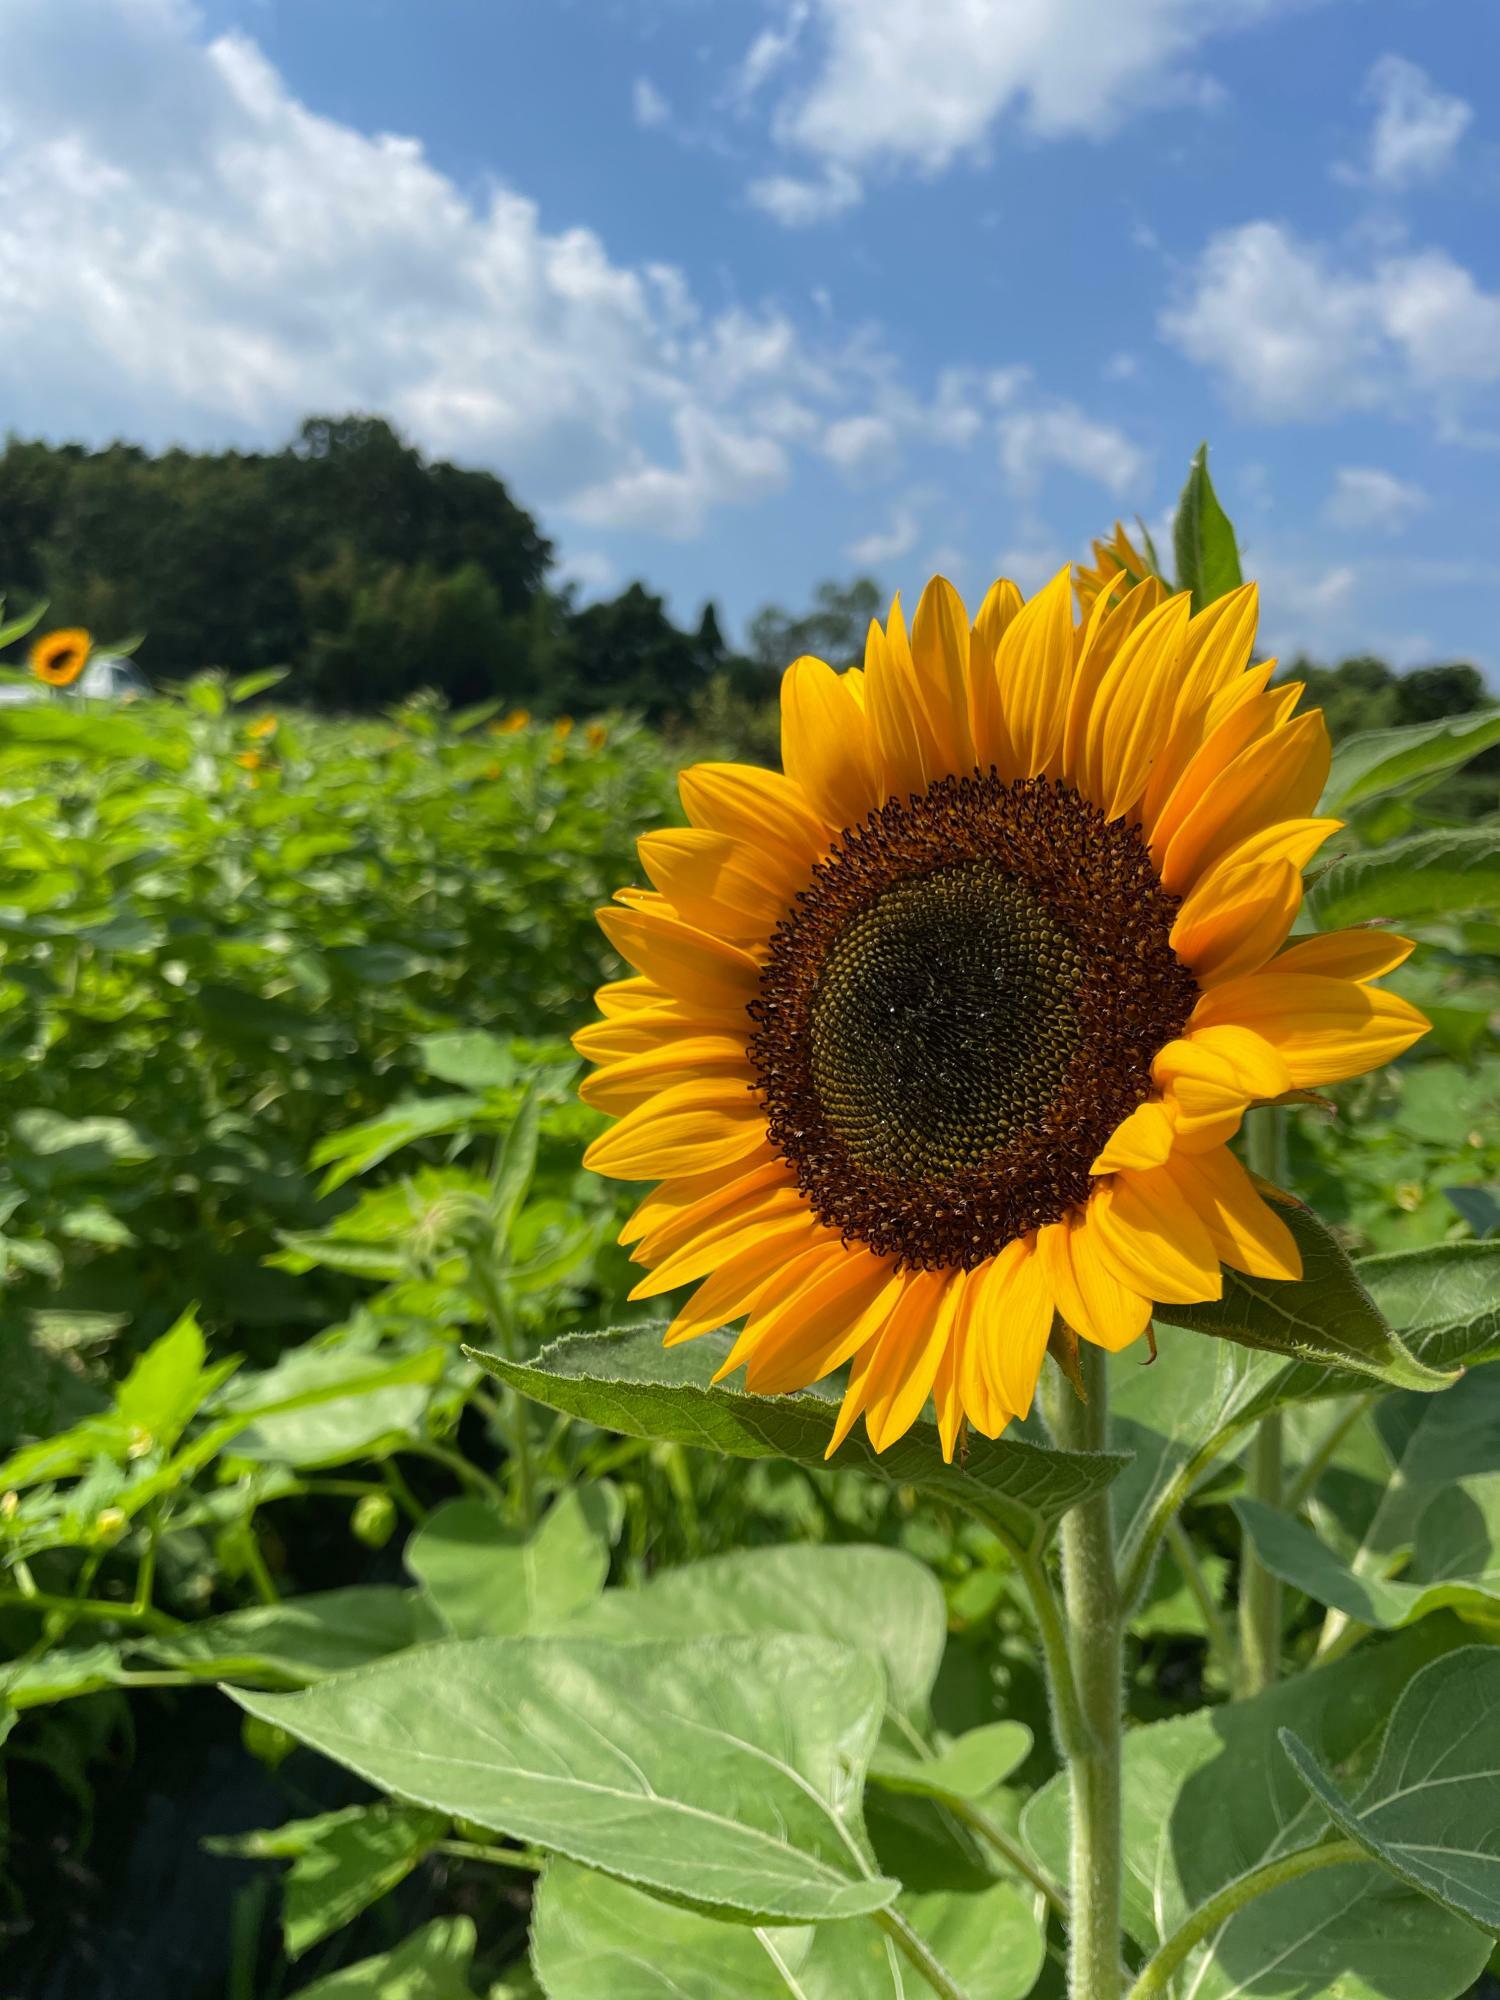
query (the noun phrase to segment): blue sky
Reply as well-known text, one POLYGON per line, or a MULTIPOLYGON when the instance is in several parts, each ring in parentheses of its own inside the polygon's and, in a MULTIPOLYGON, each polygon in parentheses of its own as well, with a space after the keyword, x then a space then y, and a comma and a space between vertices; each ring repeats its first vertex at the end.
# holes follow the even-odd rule
POLYGON ((644 576, 687 618, 711 596, 735 626, 762 601, 804 602, 817 579, 867 570, 910 593, 937 567, 973 594, 1001 571, 1032 587, 1122 513, 1161 528, 1200 437, 1264 590, 1263 636, 1281 652, 1379 650, 1403 664, 1460 655, 1500 669, 1492 610, 1500 569, 1500 9, 1478 0, 766 0, 5 0, 0 28, 0 419, 21 433, 162 443, 276 443, 308 409, 382 408, 428 450, 496 468, 541 519, 587 594, 644 576))

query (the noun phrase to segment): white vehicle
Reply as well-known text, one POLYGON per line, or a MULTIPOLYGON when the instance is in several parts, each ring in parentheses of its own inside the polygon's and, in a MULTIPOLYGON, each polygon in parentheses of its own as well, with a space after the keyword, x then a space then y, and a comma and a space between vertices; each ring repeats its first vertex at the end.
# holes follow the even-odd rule
POLYGON ((0 707, 30 705, 38 702, 78 696, 91 700, 124 701, 142 698, 150 693, 149 685, 131 661, 125 656, 99 652, 90 656, 79 679, 68 688, 54 688, 28 675, 22 679, 0 681, 0 707))

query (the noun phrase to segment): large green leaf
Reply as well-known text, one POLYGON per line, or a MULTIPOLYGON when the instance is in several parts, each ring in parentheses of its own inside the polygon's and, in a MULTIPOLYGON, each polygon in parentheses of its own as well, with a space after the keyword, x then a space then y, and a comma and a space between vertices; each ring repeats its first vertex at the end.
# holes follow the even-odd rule
POLYGON ((292 1864, 283 1886, 282 1927, 288 1955, 294 1959, 401 1883, 442 1837, 448 1824, 445 1816, 425 1809, 383 1802, 360 1805, 240 1836, 210 1840, 205 1843, 215 1853, 250 1858, 289 1859, 292 1864))
MULTIPOLYGON (((533 1959, 549 2000, 915 2000, 915 1974, 883 1934, 865 1923, 768 1929, 729 1925, 691 1910, 672 1907, 641 1891, 565 1862, 552 1862, 539 1888, 533 1918, 533 1959)), ((899 1906, 970 2000, 1021 2000, 1034 1986, 1043 1959, 1043 1937, 1023 1895, 1008 1884, 998 1883, 975 1892, 903 1897, 899 1906)))
POLYGON ((1500 1816, 1495 1809, 1500 1783, 1500 1651, 1470 1646, 1431 1663, 1405 1688, 1392 1716, 1375 1770, 1354 1801, 1292 1730, 1283 1728, 1281 1741, 1300 1777, 1339 1829, 1405 1882, 1489 1931, 1500 1935, 1500 1816))
POLYGON ((364 1665, 417 1644, 443 1637, 443 1629, 420 1593, 383 1586, 354 1586, 237 1610, 185 1626, 171 1635, 131 1640, 132 1646, 157 1662, 211 1679, 243 1679, 295 1686, 364 1665))
MULTIPOLYGON (((1440 1617, 1336 1665, 1305 1674, 1254 1698, 1129 1731, 1124 1744, 1125 1928, 1145 1949, 1153 1949, 1207 1899, 1251 1869, 1323 1839, 1326 1821, 1278 1750, 1278 1731, 1289 1727, 1337 1766, 1369 1769, 1396 1697, 1422 1667, 1459 1643, 1463 1628, 1440 1617)), ((1179 2000, 1222 2000, 1253 1994, 1261 2000, 1303 2000, 1336 1993, 1340 2000, 1456 2000, 1479 1975, 1490 1947, 1468 1924, 1392 1882, 1372 1864, 1357 1862, 1320 1872, 1256 1898, 1191 1956, 1172 1991, 1179 2000)), ((1059 1777, 1035 1796, 1022 1819, 1024 1836, 1046 1867, 1062 1874, 1069 1854, 1067 1781, 1059 1777)))
POLYGON ((885 1702, 881 1676, 873 1660, 823 1641, 779 1635, 672 1643, 529 1638, 461 1641, 428 1647, 290 1695, 233 1694, 240 1704, 398 1797, 468 1819, 633 1882, 758 1921, 796 1923, 855 1917, 886 1905, 898 1886, 875 1872, 858 1815, 863 1779, 885 1702))
POLYGON ((1429 1366, 1444 1370, 1500 1359, 1500 1241, 1464 1241, 1364 1258, 1358 1265, 1359 1276, 1390 1323, 1402 1331, 1407 1347, 1429 1366))
MULTIPOLYGON (((837 1403, 816 1392, 767 1398, 712 1382, 733 1343, 731 1334, 713 1334, 669 1350, 661 1345, 661 1328, 650 1326, 564 1338, 527 1363, 466 1349, 491 1372, 538 1402, 613 1431, 715 1449, 731 1457, 781 1458, 823 1466, 837 1413, 837 1403)), ((879 1455, 856 1433, 841 1447, 839 1461, 962 1507, 1015 1541, 1035 1542, 1070 1508, 1106 1487, 1126 1463, 1120 1456, 1064 1453, 1010 1439, 972 1441, 963 1463, 944 1465, 935 1428, 924 1421, 879 1455)))
POLYGON ((397 1446, 418 1430, 448 1351, 436 1342, 402 1353, 376 1347, 362 1335, 357 1339, 292 1350, 266 1371, 237 1377, 220 1396, 215 1409, 243 1420, 243 1428, 232 1434, 234 1456, 306 1469, 331 1466, 397 1446))
POLYGON ((947 1611, 941 1587, 927 1567, 900 1551, 873 1547, 792 1545, 735 1552, 659 1573, 640 1589, 612 1589, 572 1622, 568 1630, 606 1637, 685 1639, 712 1634, 787 1632, 827 1638, 866 1652, 881 1661, 891 1705, 898 1715, 920 1729, 928 1720, 928 1704, 947 1640, 947 1611))
POLYGON ((904 1754, 882 1746, 872 1762, 871 1778, 888 1789, 933 1798, 943 1802, 973 1802, 990 1794, 1026 1760, 1034 1741, 1030 1729, 1018 1721, 1002 1720, 971 1729, 930 1755, 904 1754))
POLYGON ((1312 883, 1307 904, 1319 927, 1330 928, 1371 920, 1410 921, 1449 917, 1458 912, 1489 909, 1500 903, 1500 828, 1490 825, 1426 832, 1338 858, 1312 883))
POLYGON ((1196 451, 1178 503, 1173 534, 1178 589, 1191 589, 1193 611, 1198 611, 1242 584, 1242 574, 1234 530, 1216 495, 1208 471, 1208 448, 1206 442, 1196 451))
POLYGON ((1470 1372, 1441 1397, 1396 1398, 1381 1408, 1382 1432, 1394 1466, 1348 1562, 1298 1520, 1248 1499, 1237 1502, 1243 1524, 1267 1568, 1317 1600, 1368 1626, 1396 1627, 1448 1606, 1491 1620, 1500 1619, 1500 1371, 1487 1368, 1470 1372), (1415 1545, 1410 1569, 1397 1581, 1390 1572, 1415 1545))
POLYGON ((1345 813, 1361 803, 1383 793, 1429 783, 1500 741, 1500 709, 1473 714, 1449 716, 1430 722, 1358 732, 1344 738, 1335 747, 1328 782, 1318 809, 1324 815, 1345 813))
POLYGON ((476 2000, 468 1976, 477 1940, 473 1923, 467 1916, 436 1919, 412 1934, 391 1951, 361 1961, 297 1990, 291 2000, 476 2000))
POLYGON ((406 1544, 405 1561, 450 1635, 466 1638, 552 1631, 599 1596, 608 1572, 611 1546, 618 1532, 621 1506, 612 1487, 576 1487, 562 1494, 530 1537, 505 1523, 493 1507, 470 1498, 452 1501, 434 1511, 406 1544))
POLYGON ((1225 1268, 1223 1299, 1200 1305, 1173 1305, 1163 1314, 1175 1324, 1323 1368, 1339 1367, 1386 1387, 1436 1391, 1453 1378, 1419 1361, 1390 1327, 1334 1235, 1306 1208, 1295 1204, 1280 1210, 1300 1249, 1304 1275, 1297 1282, 1253 1277, 1225 1268))

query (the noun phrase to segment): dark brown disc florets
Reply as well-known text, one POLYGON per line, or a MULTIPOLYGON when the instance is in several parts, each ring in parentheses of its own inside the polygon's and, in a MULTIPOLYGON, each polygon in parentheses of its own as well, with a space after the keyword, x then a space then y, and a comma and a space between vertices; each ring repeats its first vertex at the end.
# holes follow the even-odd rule
POLYGON ((919 798, 890 802, 844 834, 772 938, 749 1045, 771 1133, 823 1223, 911 1267, 973 1267, 1023 1232, 1059 1218, 1089 1197, 1089 1167, 1118 1124, 1148 1094, 1152 1056, 1187 1023, 1198 989, 1168 943, 1178 900, 1161 887, 1138 828, 1112 821, 1068 787, 1041 778, 1004 783, 996 775, 941 779, 919 798))

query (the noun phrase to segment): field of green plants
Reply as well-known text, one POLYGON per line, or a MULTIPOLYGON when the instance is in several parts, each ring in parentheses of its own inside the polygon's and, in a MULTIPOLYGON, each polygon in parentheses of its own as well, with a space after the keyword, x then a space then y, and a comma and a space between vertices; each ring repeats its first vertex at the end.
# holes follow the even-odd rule
MULTIPOLYGON (((1324 1330, 1379 1311, 1421 1361, 1470 1371, 1437 1397, 1163 1323, 1156 1362, 1116 1361, 1116 1460, 1044 1462, 1033 1423, 945 1468, 924 1425, 880 1461, 854 1440, 825 1468, 833 1405, 817 1394, 769 1402, 709 1387, 718 1338, 660 1355, 660 1309, 627 1304, 633 1273, 615 1237, 633 1198, 579 1164, 602 1120, 580 1103, 569 1038, 614 962, 592 910, 637 874, 635 835, 678 818, 675 748, 627 717, 556 723, 414 702, 379 718, 340 723, 279 709, 272 685, 205 674, 173 697, 107 710, 61 700, 0 710, 0 1454, 0 1708, 6 1836, 0 1859, 0 1992, 9 2000, 773 2000, 921 1994, 923 1950, 971 2000, 1063 1992, 1065 1811, 1026 1586, 1066 1509, 1110 1477, 1119 1542, 1143 1589, 1128 1645, 1127 1930, 1142 1961, 1229 1881, 1280 1854, 1312 1805, 1277 1731, 1308 1743, 1334 1820, 1377 1769, 1384 1723, 1416 1673, 1464 1675, 1443 1699, 1481 1715, 1500 1637, 1500 1370, 1473 1366, 1500 1354, 1500 799, 1446 781, 1500 739, 1494 711, 1345 739, 1325 805, 1349 823, 1311 897, 1319 926, 1392 918, 1423 944, 1393 981, 1435 1024, 1409 1058, 1290 1115, 1288 1182, 1332 1230, 1315 1239, 1324 1330), (1312 1671, 1233 1704, 1235 1579, 1249 1544, 1281 1586, 1285 1661, 1312 1671), (1286 1506, 1244 1503, 1239 1455, 1258 1415, 1285 1410, 1286 1506), (1216 1807, 1184 1842, 1177 1807, 1208 1792, 1216 1807), (871 1914, 899 1907, 906 1958, 871 1914)), ((1481 1992, 1500 1911, 1492 1815, 1461 1887, 1422 1881, 1421 1838, 1391 1818, 1390 1850, 1264 1895, 1195 1967, 1194 2000, 1242 1994, 1424 2000, 1481 1992)))

